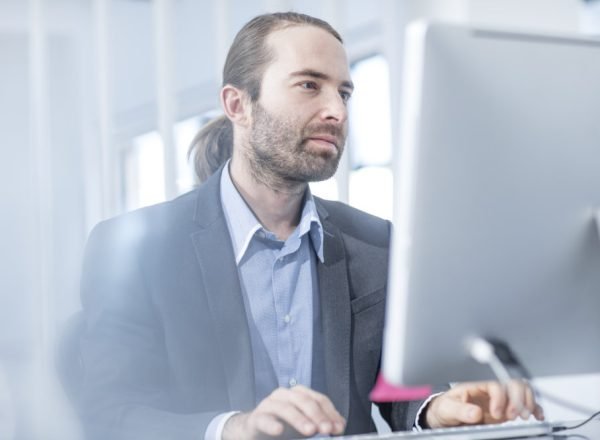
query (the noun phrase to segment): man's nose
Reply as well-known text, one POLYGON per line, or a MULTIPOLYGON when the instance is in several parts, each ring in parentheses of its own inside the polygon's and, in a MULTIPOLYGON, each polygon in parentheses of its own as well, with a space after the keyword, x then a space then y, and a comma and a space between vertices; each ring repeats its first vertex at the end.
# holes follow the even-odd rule
POLYGON ((337 90, 328 94, 324 102, 323 107, 321 114, 322 119, 329 122, 335 122, 339 124, 343 124, 347 121, 348 117, 348 111, 346 103, 337 90))

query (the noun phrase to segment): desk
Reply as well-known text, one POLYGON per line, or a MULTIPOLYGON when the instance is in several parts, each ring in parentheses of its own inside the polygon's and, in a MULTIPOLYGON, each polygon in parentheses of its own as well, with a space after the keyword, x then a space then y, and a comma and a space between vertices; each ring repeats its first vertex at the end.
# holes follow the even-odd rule
MULTIPOLYGON (((597 418, 580 428, 576 430, 557 433, 553 436, 549 437, 545 437, 545 439, 550 439, 573 440, 577 439, 582 440, 596 440, 600 439, 600 420, 597 418)), ((570 423, 566 423, 565 425, 570 425, 570 423)))
MULTIPOLYGON (((600 440, 600 419, 595 419, 577 430, 558 432, 552 435, 532 437, 527 437, 527 439, 538 440, 600 440)), ((459 437, 457 436, 429 435, 419 435, 408 433, 400 433, 397 435, 389 434, 373 435, 365 435, 341 437, 336 438, 340 440, 375 440, 379 439, 384 440, 425 440, 429 439, 434 440, 466 440, 470 438, 464 434, 459 437)), ((576 425, 579 422, 568 422, 563 425, 568 426, 576 425)), ((473 440, 477 439, 477 435, 473 435, 473 440)), ((511 439, 516 440, 513 436, 511 439)))

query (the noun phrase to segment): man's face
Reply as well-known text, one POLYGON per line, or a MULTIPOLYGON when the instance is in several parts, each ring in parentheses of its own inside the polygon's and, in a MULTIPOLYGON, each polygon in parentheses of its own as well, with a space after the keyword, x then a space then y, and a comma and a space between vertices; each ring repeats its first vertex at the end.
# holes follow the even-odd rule
POLYGON ((345 50, 340 42, 327 32, 319 28, 311 26, 295 26, 272 33, 267 40, 274 54, 274 60, 267 68, 263 76, 259 101, 252 105, 252 121, 248 142, 252 168, 264 178, 272 177, 292 183, 326 180, 335 173, 343 150, 347 133, 347 102, 352 92, 352 87, 345 50))

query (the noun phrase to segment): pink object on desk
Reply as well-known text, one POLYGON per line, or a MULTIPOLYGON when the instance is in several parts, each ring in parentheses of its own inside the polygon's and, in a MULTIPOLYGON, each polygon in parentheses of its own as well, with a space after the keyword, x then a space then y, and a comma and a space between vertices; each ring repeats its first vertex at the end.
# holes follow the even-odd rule
POLYGON ((386 381, 382 374, 379 374, 376 384, 370 394, 370 399, 375 402, 405 401, 426 399, 432 392, 432 387, 428 385, 415 387, 394 386, 386 381))

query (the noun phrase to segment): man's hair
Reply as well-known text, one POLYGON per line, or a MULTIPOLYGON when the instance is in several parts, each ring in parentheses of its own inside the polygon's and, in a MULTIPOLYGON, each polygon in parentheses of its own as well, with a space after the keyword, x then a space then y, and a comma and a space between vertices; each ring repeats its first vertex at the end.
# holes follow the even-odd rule
MULTIPOLYGON (((333 35, 338 41, 343 42, 342 38, 334 28, 323 20, 300 13, 290 12, 259 15, 248 22, 237 34, 230 48, 224 65, 222 86, 231 85, 246 92, 253 103, 259 99, 261 88, 262 77, 267 67, 272 61, 274 55, 266 43, 266 39, 272 32, 293 26, 300 26, 305 25, 318 27, 333 35)), ((227 117, 224 115, 212 120, 204 126, 194 138, 189 148, 188 157, 193 158, 195 171, 199 182, 203 182, 231 157, 233 144, 233 125, 227 117)))

